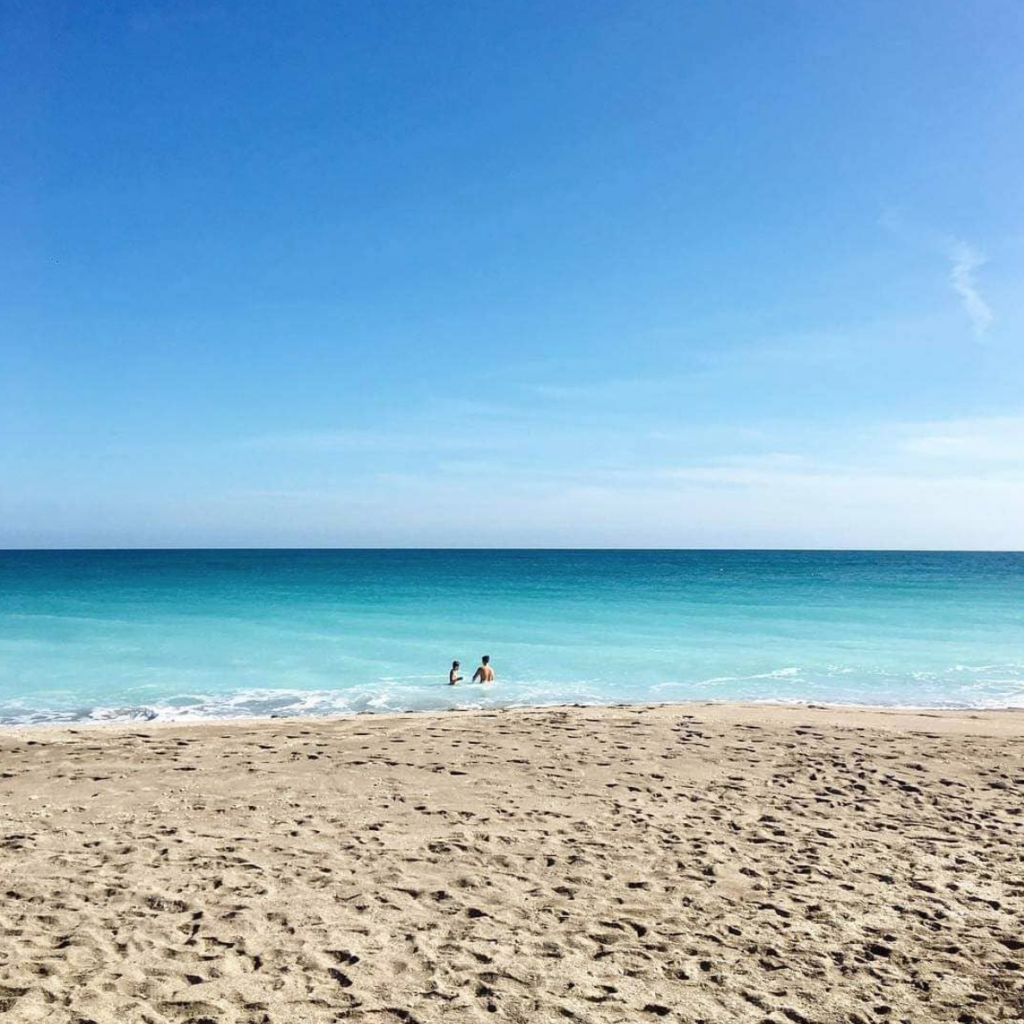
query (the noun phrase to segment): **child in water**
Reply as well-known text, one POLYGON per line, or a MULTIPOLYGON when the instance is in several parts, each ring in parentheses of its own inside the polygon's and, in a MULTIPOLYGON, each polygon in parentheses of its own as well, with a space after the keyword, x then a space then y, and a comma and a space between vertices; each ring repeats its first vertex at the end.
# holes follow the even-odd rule
POLYGON ((458 673, 460 666, 459 661, 453 661, 449 676, 449 685, 455 685, 463 679, 458 673))

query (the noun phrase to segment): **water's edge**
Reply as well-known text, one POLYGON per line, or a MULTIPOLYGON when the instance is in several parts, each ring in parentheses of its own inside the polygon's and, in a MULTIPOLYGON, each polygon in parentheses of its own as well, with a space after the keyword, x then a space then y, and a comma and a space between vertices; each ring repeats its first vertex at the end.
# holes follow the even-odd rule
POLYGON ((662 702, 556 703, 541 705, 499 705, 401 711, 364 711, 327 714, 186 718, 81 720, 62 722, 14 723, 0 721, 0 736, 52 734, 57 735, 104 734, 136 727, 155 730, 201 728, 222 725, 241 728, 291 723, 314 727, 364 719, 404 721, 410 719, 428 719, 516 713, 540 713, 563 710, 625 710, 630 711, 676 709, 682 713, 702 708, 723 711, 763 712, 804 710, 845 715, 851 714, 880 715, 892 717, 921 715, 932 719, 1011 720, 1019 717, 1024 726, 1024 706, 980 708, 968 707, 936 707, 921 705, 842 704, 795 700, 766 700, 691 700, 662 702))
POLYGON ((273 722, 324 723, 355 720, 360 718, 389 719, 423 718, 568 709, 641 709, 670 708, 689 709, 703 707, 747 709, 804 709, 816 711, 859 712, 891 714, 925 714, 939 717, 1024 715, 1024 704, 979 707, 974 705, 881 704, 850 702, 821 702, 809 700, 764 698, 739 700, 714 699, 670 701, 556 702, 541 704, 468 704, 438 708, 424 708, 345 711, 326 713, 317 712, 261 715, 246 714, 213 716, 192 715, 170 716, 148 714, 146 709, 126 713, 124 717, 110 716, 38 721, 11 721, 0 718, 0 734, 24 730, 35 732, 49 730, 77 732, 81 730, 108 730, 134 726, 155 727, 210 726, 220 724, 241 725, 273 722))

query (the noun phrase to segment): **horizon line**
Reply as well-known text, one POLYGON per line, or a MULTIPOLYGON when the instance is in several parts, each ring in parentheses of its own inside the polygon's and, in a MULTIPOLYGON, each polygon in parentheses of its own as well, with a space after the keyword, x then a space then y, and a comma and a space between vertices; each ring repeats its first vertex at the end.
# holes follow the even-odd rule
POLYGON ((707 546, 675 547, 605 546, 601 547, 527 546, 432 546, 410 545, 378 546, 363 545, 351 546, 287 546, 202 545, 198 546, 123 546, 115 547, 97 546, 81 547, 61 546, 39 547, 0 547, 0 554, 59 553, 118 553, 225 552, 397 552, 509 553, 513 552, 592 553, 738 553, 742 552, 807 553, 978 554, 1024 554, 1024 548, 973 548, 827 547, 763 547, 747 546, 729 547, 707 546))

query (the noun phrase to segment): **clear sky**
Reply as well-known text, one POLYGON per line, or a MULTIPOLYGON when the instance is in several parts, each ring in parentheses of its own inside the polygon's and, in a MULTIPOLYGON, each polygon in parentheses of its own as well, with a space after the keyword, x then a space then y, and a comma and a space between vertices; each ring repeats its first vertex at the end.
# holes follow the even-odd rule
POLYGON ((223 545, 1024 547, 1024 6, 1018 0, 831 2, 601 0, 262 2, 0 0, 0 546, 190 546, 223 545))

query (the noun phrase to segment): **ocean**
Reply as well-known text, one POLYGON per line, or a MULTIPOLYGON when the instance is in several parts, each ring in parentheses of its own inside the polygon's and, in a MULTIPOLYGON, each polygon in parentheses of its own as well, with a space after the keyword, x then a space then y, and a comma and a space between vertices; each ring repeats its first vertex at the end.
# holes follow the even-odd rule
POLYGON ((174 551, 0 551, 0 722, 8 724, 301 715, 474 707, 705 700, 781 701, 959 708, 1024 707, 1024 553, 954 553, 739 551, 178 550, 174 551), (447 685, 448 668, 458 658, 468 679, 483 654, 489 654, 498 677, 494 686, 447 685))

